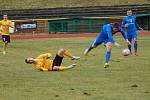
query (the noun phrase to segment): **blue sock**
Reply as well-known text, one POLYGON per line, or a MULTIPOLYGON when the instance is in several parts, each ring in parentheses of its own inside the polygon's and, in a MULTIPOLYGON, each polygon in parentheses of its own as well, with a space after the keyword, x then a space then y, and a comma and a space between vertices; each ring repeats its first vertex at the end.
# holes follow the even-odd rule
POLYGON ((136 52, 137 52, 138 45, 136 41, 134 44, 135 53, 136 52))
POLYGON ((105 57, 105 63, 108 63, 110 59, 111 53, 110 51, 107 51, 105 57))
POLYGON ((131 45, 128 45, 128 50, 129 48, 130 53, 132 53, 131 49, 131 45))
POLYGON ((89 46, 88 51, 89 52, 94 48, 91 46, 89 46))

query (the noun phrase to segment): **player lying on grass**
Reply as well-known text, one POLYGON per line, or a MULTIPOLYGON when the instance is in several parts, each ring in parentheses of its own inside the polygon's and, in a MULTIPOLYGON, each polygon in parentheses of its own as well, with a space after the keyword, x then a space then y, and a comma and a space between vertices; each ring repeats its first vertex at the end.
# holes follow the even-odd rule
POLYGON ((117 32, 121 32, 122 35, 128 44, 131 45, 131 44, 128 40, 126 35, 120 28, 118 23, 113 23, 111 24, 107 24, 103 26, 101 31, 97 38, 95 40, 92 44, 93 45, 91 45, 84 51, 84 55, 86 55, 94 48, 103 43, 104 43, 107 50, 106 52, 105 59, 105 63, 104 68, 105 68, 109 67, 109 63, 108 65, 111 55, 111 51, 113 43, 116 47, 118 47, 121 45, 117 43, 113 37, 113 35, 117 33, 117 32))
MULTIPOLYGON (((138 55, 137 49, 138 47, 137 38, 138 36, 136 30, 137 32, 137 28, 141 30, 143 30, 141 27, 140 28, 136 22, 136 17, 132 15, 132 10, 130 9, 128 10, 127 11, 127 17, 123 19, 122 24, 122 28, 125 29, 127 33, 127 37, 130 42, 132 42, 133 39, 134 41, 134 49, 135 51, 134 53, 137 57, 138 55)), ((131 45, 128 45, 128 49, 130 50, 130 54, 132 54, 131 47, 131 45)))
POLYGON ((66 67, 62 66, 61 65, 62 61, 65 55, 66 56, 70 58, 72 59, 70 60, 79 60, 80 58, 81 57, 73 56, 69 51, 62 49, 60 49, 56 55, 53 61, 51 58, 51 55, 52 57, 51 53, 48 53, 42 54, 35 58, 30 57, 25 59, 25 62, 28 64, 34 64, 35 68, 40 71, 61 71, 65 70, 70 69, 76 66, 76 64, 72 64, 72 65, 66 67))

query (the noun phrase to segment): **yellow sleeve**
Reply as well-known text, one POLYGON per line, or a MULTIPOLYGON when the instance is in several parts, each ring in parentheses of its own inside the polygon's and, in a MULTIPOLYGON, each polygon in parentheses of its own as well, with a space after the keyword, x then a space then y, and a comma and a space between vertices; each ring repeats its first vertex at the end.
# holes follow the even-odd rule
POLYGON ((43 67, 36 67, 37 70, 42 71, 47 71, 49 70, 43 67))
POLYGON ((12 22, 13 21, 9 21, 8 25, 9 23, 9 27, 14 28, 14 26, 12 22))
POLYGON ((46 59, 51 57, 52 56, 51 53, 44 53, 46 54, 42 54, 37 57, 37 59, 46 59))
POLYGON ((47 71, 49 70, 45 68, 37 65, 36 68, 37 70, 42 71, 47 71))
POLYGON ((39 69, 40 71, 41 67, 40 65, 36 65, 35 67, 38 71, 39 69))
POLYGON ((2 25, 2 21, 0 21, 0 27, 2 25))

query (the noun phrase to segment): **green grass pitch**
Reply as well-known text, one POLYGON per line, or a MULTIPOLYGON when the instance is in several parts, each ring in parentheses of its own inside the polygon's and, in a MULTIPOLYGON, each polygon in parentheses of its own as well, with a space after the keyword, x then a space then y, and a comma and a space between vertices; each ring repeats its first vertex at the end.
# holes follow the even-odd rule
MULTIPOLYGON (((122 49, 127 47, 123 39, 119 36, 116 37, 116 40, 123 46, 119 48, 113 47, 110 65, 107 69, 103 68, 104 63, 105 49, 103 45, 99 46, 89 53, 89 56, 83 56, 84 51, 92 42, 95 38, 93 37, 89 38, 67 38, 43 39, 21 40, 13 40, 9 46, 8 51, 6 55, 2 55, 2 46, 0 47, 0 100, 150 100, 150 35, 139 36, 139 56, 135 56, 133 55, 125 57, 121 55, 122 49), (34 69, 32 65, 28 65, 24 63, 24 59, 29 56, 33 56, 34 57, 42 53, 49 52, 53 53, 53 58, 59 48, 64 48, 71 51, 73 54, 81 57, 81 61, 74 62, 67 58, 63 59, 63 65, 69 65, 75 62, 78 66, 73 69, 69 70, 60 72, 39 72, 34 69)), ((2 45, 2 42, 0 44, 2 45)))

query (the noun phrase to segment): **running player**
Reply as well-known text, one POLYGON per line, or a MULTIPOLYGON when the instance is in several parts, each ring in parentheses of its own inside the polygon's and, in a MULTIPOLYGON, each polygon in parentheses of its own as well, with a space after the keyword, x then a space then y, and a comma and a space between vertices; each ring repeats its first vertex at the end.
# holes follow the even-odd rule
POLYGON ((6 53, 6 49, 8 45, 9 42, 10 44, 10 38, 9 27, 13 27, 12 28, 14 27, 11 20, 8 20, 8 19, 7 15, 3 15, 3 19, 4 20, 0 21, 0 25, 2 29, 2 33, 1 36, 2 34, 2 39, 4 44, 3 45, 3 52, 4 56, 6 53))
MULTIPOLYGON (((122 28, 126 30, 127 34, 127 37, 130 42, 132 42, 133 39, 134 43, 134 53, 137 57, 138 56, 138 52, 137 51, 138 47, 137 38, 138 36, 136 30, 137 32, 137 28, 141 30, 143 30, 141 27, 140 28, 136 22, 136 17, 132 15, 132 10, 130 9, 128 10, 127 11, 127 17, 123 19, 122 24, 122 28)), ((132 54, 131 46, 133 45, 128 45, 128 49, 130 50, 130 54, 132 54)))

